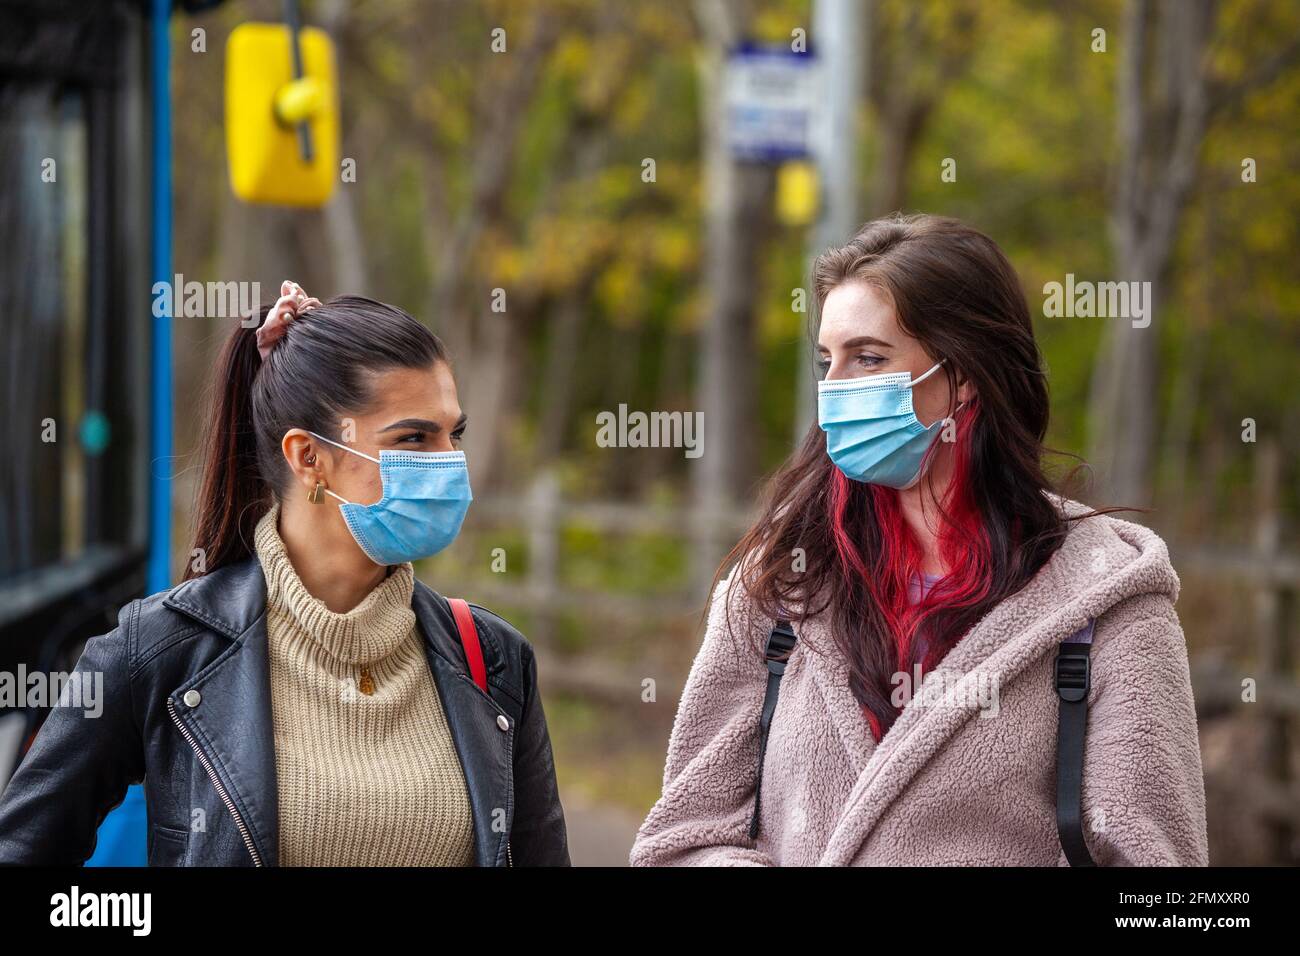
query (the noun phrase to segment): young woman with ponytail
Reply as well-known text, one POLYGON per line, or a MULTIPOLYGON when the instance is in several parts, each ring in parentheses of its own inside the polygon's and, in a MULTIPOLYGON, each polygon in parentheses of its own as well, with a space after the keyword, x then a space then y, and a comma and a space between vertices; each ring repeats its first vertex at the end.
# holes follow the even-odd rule
POLYGON ((1129 864, 1206 865, 1207 849, 1203 779, 1186 649, 1174 606, 1179 584, 1163 542, 1153 532, 1057 495, 1042 468, 1049 407, 1046 377, 1023 293, 1010 263, 990 238, 954 220, 919 215, 876 220, 813 265, 820 362, 819 421, 770 484, 762 517, 737 545, 718 574, 704 640, 680 701, 666 763, 663 792, 641 828, 630 858, 640 865, 988 865, 1129 864), (1057 745, 1063 727, 1082 742, 1082 771, 1064 772, 1072 755, 1057 745))
POLYGON ((515 628, 485 609, 442 597, 415 579, 411 561, 437 553, 455 538, 471 498, 464 456, 457 448, 465 423, 445 348, 427 328, 401 309, 352 295, 320 303, 289 282, 260 326, 235 329, 218 364, 194 545, 183 583, 125 607, 116 630, 88 642, 75 676, 103 681, 100 713, 56 706, 0 801, 0 863, 81 863, 93 853, 97 826, 133 782, 145 782, 151 865, 568 865, 567 839, 532 649, 515 628))

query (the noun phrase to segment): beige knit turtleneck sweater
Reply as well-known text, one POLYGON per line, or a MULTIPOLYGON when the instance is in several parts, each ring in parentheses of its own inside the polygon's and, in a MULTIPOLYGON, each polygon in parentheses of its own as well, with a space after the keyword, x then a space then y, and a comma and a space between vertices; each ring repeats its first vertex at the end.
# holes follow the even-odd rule
POLYGON ((289 560, 278 531, 279 508, 274 506, 255 528, 255 548, 267 581, 267 626, 279 803, 279 862, 285 866, 412 866, 473 865, 474 856, 472 818, 465 779, 411 609, 414 575, 411 563, 399 565, 350 613, 334 613, 306 590, 289 560))

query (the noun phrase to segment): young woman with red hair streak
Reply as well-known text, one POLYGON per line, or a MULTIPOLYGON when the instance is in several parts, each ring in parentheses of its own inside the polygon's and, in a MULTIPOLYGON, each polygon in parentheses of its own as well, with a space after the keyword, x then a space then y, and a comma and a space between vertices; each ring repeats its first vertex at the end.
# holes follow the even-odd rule
POLYGON ((1146 529, 1054 494, 1041 466, 1049 409, 1046 378, 1023 293, 1009 261, 991 239, 955 220, 919 216, 872 221, 845 245, 822 254, 813 267, 820 359, 819 422, 771 481, 763 516, 729 554, 716 582, 704 642, 691 670, 672 731, 661 796, 641 828, 630 856, 633 865, 1206 865, 1204 788, 1186 648, 1174 606, 1179 584, 1162 540, 1146 529))

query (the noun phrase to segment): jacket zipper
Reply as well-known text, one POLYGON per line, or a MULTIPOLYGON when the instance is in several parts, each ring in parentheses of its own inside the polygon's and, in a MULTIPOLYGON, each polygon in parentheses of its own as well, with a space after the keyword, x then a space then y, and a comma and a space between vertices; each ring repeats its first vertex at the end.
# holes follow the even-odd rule
POLYGON ((173 698, 169 696, 167 702, 169 715, 193 750, 212 782, 218 794, 231 814, 255 866, 263 866, 262 861, 251 839, 249 831, 215 772, 210 762, 186 727, 182 723, 175 711, 173 698))
MULTIPOLYGON (((477 692, 488 700, 500 715, 501 711, 495 701, 486 693, 467 675, 463 673, 458 673, 457 676, 471 685, 477 692)), ((513 867, 513 863, 511 841, 507 837, 507 867, 513 867)), ((513 776, 512 774, 511 784, 513 787, 513 776)))

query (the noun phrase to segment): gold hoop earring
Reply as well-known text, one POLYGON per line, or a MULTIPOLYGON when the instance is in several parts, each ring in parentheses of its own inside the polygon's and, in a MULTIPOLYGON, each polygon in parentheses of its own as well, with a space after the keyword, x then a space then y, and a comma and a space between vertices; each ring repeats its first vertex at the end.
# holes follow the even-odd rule
POLYGON ((313 489, 309 492, 308 499, 309 503, 317 504, 321 503, 323 499, 322 490, 324 486, 322 481, 318 480, 313 489))

